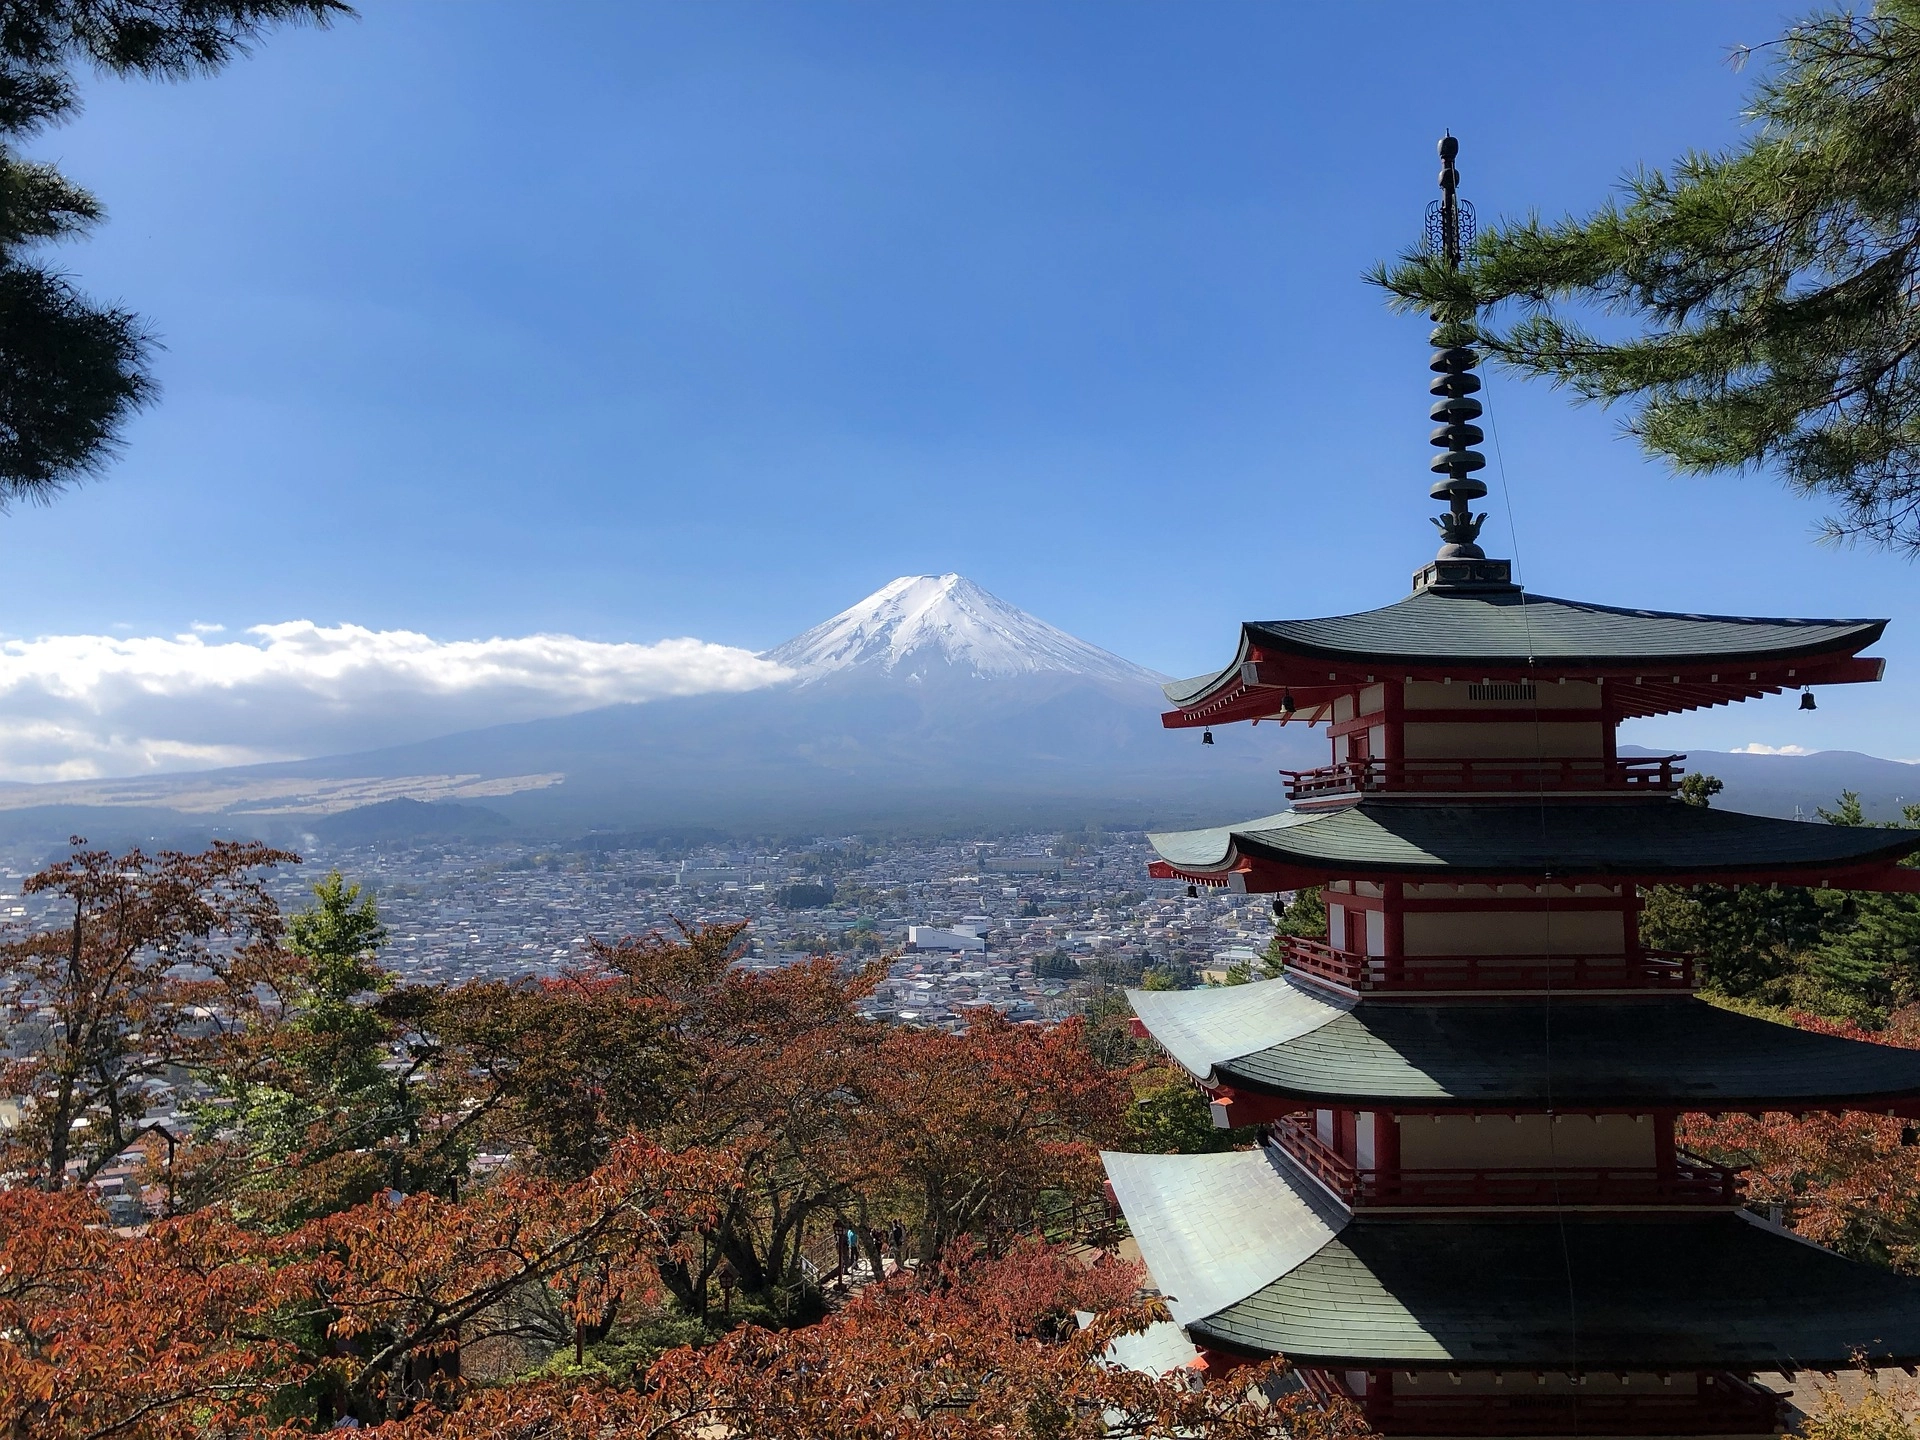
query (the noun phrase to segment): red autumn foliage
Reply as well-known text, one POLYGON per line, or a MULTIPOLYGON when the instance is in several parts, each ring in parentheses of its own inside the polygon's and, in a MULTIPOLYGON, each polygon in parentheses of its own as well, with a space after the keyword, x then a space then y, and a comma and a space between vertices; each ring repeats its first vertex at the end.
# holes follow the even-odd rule
MULTIPOLYGON (((1779 1207, 1783 1221, 1807 1238, 1850 1255, 1920 1274, 1920 1146, 1903 1142, 1913 1121, 1853 1112, 1841 1114, 1689 1116, 1678 1137, 1690 1149, 1718 1161, 1743 1167, 1748 1201, 1753 1204, 1779 1207)), ((1851 1023, 1802 1014, 1792 1017, 1801 1028, 1871 1042, 1920 1049, 1920 1008, 1896 1012, 1883 1031, 1867 1031, 1851 1023)))
POLYGON ((206 1432, 256 1421, 275 1394, 304 1373, 296 1345, 271 1333, 272 1318, 300 1291, 300 1272, 276 1267, 256 1237, 208 1214, 172 1220, 134 1238, 113 1234, 83 1192, 48 1193, 25 1188, 0 1189, 0 1435, 50 1440, 104 1435, 140 1440, 183 1434, 189 1417, 206 1432))
POLYGON ((290 970, 291 959, 279 945, 280 915, 256 872, 299 857, 255 843, 218 842, 198 854, 88 851, 76 840, 74 854, 27 879, 26 892, 60 897, 69 918, 61 927, 10 938, 0 950, 0 971, 14 981, 5 1005, 12 1023, 40 1033, 43 1039, 28 1057, 0 1066, 0 1093, 26 1097, 24 1124, 0 1134, 0 1173, 27 1170, 45 1189, 85 1183, 120 1153, 154 1130, 144 1119, 147 1089, 175 1069, 202 1069, 220 1063, 232 1034, 263 1014, 262 1000, 290 970))
POLYGON ((952 1255, 933 1283, 905 1279, 871 1289, 819 1325, 784 1333, 744 1327, 704 1350, 678 1349, 653 1364, 638 1388, 533 1383, 487 1390, 453 1413, 422 1413, 388 1431, 393 1440, 588 1440, 610 1435, 649 1440, 698 1440, 725 1435, 780 1436, 784 1440, 1012 1440, 1018 1437, 1208 1437, 1213 1440, 1340 1440, 1366 1432, 1352 1407, 1323 1410, 1295 1394, 1269 1404, 1253 1387, 1285 1370, 1281 1362, 1203 1384, 1187 1373, 1158 1379, 1104 1364, 1100 1354, 1116 1335, 1136 1331, 1164 1314, 1131 1301, 1139 1278, 1135 1268, 1114 1262, 1087 1268, 1054 1248, 1025 1243, 995 1262, 952 1255), (1076 1310, 1100 1312, 1084 1331, 1071 1318, 1076 1310))

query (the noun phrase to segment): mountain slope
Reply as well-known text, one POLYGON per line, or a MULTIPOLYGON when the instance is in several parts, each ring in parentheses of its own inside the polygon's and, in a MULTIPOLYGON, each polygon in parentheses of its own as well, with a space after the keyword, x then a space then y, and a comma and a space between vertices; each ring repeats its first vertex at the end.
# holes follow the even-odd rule
POLYGON ((1222 733, 1216 746, 1202 746, 1196 734, 1162 728, 1160 676, 1030 616, 958 575, 900 577, 848 609, 765 653, 796 672, 794 679, 751 692, 684 697, 481 731, 329 763, 390 773, 452 772, 497 775, 564 770, 566 783, 488 802, 502 813, 549 823, 814 823, 828 827, 885 821, 1077 823, 1093 818, 1181 821, 1281 808, 1280 766, 1320 762, 1325 741, 1298 730, 1222 733))
POLYGON ((1156 684, 1165 678, 1081 640, 1010 605, 960 575, 900 577, 857 604, 761 656, 797 671, 803 685, 853 673, 923 681, 951 676, 986 679, 1056 673, 1111 681, 1120 685, 1156 684))

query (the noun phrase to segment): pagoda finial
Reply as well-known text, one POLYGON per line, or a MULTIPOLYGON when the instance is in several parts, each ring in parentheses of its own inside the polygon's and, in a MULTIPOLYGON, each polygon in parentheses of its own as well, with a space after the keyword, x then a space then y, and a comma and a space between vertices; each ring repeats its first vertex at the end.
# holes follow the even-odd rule
MULTIPOLYGON (((1429 339, 1435 348, 1429 367, 1437 374, 1428 389, 1437 398, 1429 416, 1440 424, 1430 434, 1430 442, 1446 452, 1432 459, 1429 469, 1443 477, 1431 487, 1431 497, 1448 503, 1448 513, 1433 518, 1443 542, 1436 561, 1484 562, 1480 565, 1429 567, 1415 583, 1438 588, 1482 588, 1491 583, 1505 589, 1510 569, 1505 562, 1488 562, 1477 542, 1487 515, 1471 510, 1471 503, 1487 495, 1487 486, 1472 473, 1485 467, 1485 457, 1472 448, 1485 438, 1475 422, 1482 414, 1481 404, 1472 397, 1482 386, 1474 370, 1479 358, 1471 343, 1476 339, 1472 307, 1452 303, 1435 309, 1429 316, 1436 324, 1429 339)), ((1474 234, 1475 220, 1472 204, 1458 197, 1457 139, 1449 133, 1439 142, 1441 199, 1429 205, 1426 216, 1428 252, 1443 260, 1450 271, 1457 271, 1474 234)))

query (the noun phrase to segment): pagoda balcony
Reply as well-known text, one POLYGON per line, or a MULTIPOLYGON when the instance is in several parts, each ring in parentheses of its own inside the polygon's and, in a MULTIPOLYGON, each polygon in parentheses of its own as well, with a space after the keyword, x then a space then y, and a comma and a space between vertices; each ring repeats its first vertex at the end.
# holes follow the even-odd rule
POLYGON ((1351 1209, 1396 1208, 1604 1207, 1675 1206, 1733 1207, 1741 1203, 1738 1172, 1679 1153, 1671 1173, 1648 1167, 1459 1168, 1387 1171, 1357 1167, 1319 1138, 1310 1119, 1291 1115, 1275 1123, 1271 1133, 1285 1153, 1351 1209))
POLYGON ((1503 1393, 1427 1394, 1370 1394, 1358 1402, 1370 1427, 1382 1435, 1459 1436, 1622 1435, 1768 1435, 1778 1430, 1783 1408, 1779 1395, 1732 1374, 1724 1372, 1702 1377, 1694 1394, 1651 1388, 1645 1394, 1535 1393, 1535 1377, 1524 1373, 1504 1375, 1503 1393))
POLYGON ((1285 968, 1357 993, 1398 991, 1415 992, 1593 990, 1632 990, 1691 991, 1697 986, 1693 955, 1647 949, 1630 956, 1458 955, 1412 956, 1371 956, 1336 948, 1317 939, 1282 937, 1285 968))
POLYGON ((1679 789, 1684 754, 1657 757, 1484 759, 1396 759, 1374 758, 1343 761, 1308 771, 1281 771, 1291 800, 1307 802, 1358 795, 1459 796, 1560 794, 1603 795, 1667 795, 1679 789))

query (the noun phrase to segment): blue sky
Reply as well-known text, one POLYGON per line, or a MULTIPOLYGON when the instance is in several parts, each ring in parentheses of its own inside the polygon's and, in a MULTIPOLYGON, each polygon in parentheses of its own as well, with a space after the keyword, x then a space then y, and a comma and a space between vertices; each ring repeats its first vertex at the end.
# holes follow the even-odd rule
MULTIPOLYGON (((1747 77, 1726 64, 1728 47, 1772 38, 1793 9, 1762 4, 1027 3, 566 5, 372 0, 357 23, 273 36, 253 58, 208 81, 92 84, 84 116, 37 146, 105 200, 110 223, 59 258, 91 291, 141 310, 164 339, 162 403, 137 421, 110 476, 54 505, 0 519, 5 634, 128 637, 306 621, 459 640, 556 632, 607 645, 680 636, 760 650, 904 573, 957 570, 1054 623, 1157 669, 1194 674, 1226 659, 1238 619, 1342 612, 1392 601, 1429 554, 1424 323, 1390 315, 1359 274, 1416 236, 1444 127, 1462 136, 1463 190, 1483 215, 1589 207, 1625 169, 1734 140, 1747 77)), ((1811 716, 1780 700, 1665 722, 1646 743, 1798 745, 1920 757, 1907 717, 1920 690, 1920 615, 1909 561, 1814 544, 1818 508, 1759 478, 1675 479, 1617 436, 1617 416, 1571 409, 1548 388, 1493 377, 1489 400, 1501 447, 1489 535, 1539 592, 1608 602, 1714 612, 1891 616, 1888 684, 1831 691, 1811 716)))

